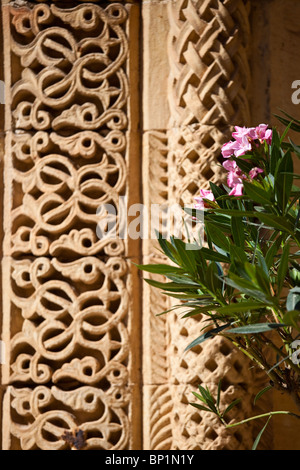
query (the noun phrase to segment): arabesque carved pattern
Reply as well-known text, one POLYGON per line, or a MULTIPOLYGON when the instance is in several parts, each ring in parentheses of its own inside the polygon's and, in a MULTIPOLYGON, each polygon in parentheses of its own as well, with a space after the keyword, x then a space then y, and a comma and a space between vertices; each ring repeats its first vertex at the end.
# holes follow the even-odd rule
POLYGON ((3 334, 7 345, 8 361, 3 367, 3 383, 9 384, 5 398, 7 404, 3 432, 3 446, 8 449, 65 449, 68 445, 62 434, 78 428, 83 432, 86 449, 129 449, 132 445, 132 404, 136 390, 132 373, 132 346, 129 341, 130 329, 134 311, 130 295, 132 284, 126 241, 119 239, 100 239, 97 235, 97 224, 107 215, 97 209, 104 204, 113 204, 119 216, 119 196, 129 196, 127 187, 129 127, 131 116, 128 110, 129 86, 129 67, 128 26, 133 11, 120 3, 63 5, 48 2, 20 6, 10 5, 4 7, 7 48, 10 52, 10 73, 7 77, 8 98, 6 107, 5 176, 5 226, 3 270, 4 300, 3 334))

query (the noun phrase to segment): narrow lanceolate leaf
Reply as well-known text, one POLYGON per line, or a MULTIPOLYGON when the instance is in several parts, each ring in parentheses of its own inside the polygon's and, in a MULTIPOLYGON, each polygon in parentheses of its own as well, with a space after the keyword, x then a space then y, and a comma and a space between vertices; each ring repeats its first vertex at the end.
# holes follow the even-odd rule
POLYGON ((192 394, 199 400, 206 404, 207 404, 207 402, 206 398, 201 395, 200 395, 196 392, 192 391, 192 394))
POLYGON ((216 405, 219 410, 220 400, 221 392, 222 380, 220 380, 218 384, 217 396, 216 405))
POLYGON ((254 399, 254 405, 255 405, 258 399, 265 393, 269 390, 273 388, 272 385, 269 385, 263 389, 257 393, 257 394, 254 399))
POLYGON ((138 265, 139 264, 135 265, 141 270, 151 273, 162 274, 162 275, 174 273, 182 273, 183 271, 181 268, 163 264, 158 264, 138 265))
MULTIPOLYGON (((200 307, 196 307, 192 310, 185 314, 182 318, 185 318, 201 314, 202 313, 208 313, 213 311, 216 309, 216 305, 212 304, 210 305, 202 306, 200 307)), ((181 305, 181 308, 186 305, 182 304, 184 305, 181 305)))
POLYGON ((283 252, 281 256, 280 263, 278 268, 277 279, 277 292, 278 296, 279 296, 283 287, 288 268, 289 259, 290 245, 286 244, 283 250, 283 252))
POLYGON ((256 450, 262 436, 262 435, 264 432, 271 418, 271 416, 270 415, 266 423, 257 436, 252 447, 252 450, 256 450))
POLYGON ((156 235, 161 248, 164 254, 176 264, 178 264, 177 254, 176 251, 170 242, 169 242, 165 239, 163 237, 158 231, 156 231, 156 235))
POLYGON ((214 413, 217 413, 217 410, 215 405, 215 401, 208 388, 204 388, 203 386, 199 385, 198 387, 200 392, 206 403, 209 407, 214 413))
POLYGON ((211 412, 213 411, 209 408, 202 405, 200 405, 196 403, 190 403, 192 406, 200 410, 205 411, 211 412))
POLYGON ((229 258, 226 256, 213 250, 209 250, 211 249, 204 247, 199 250, 203 256, 206 260, 219 262, 227 263, 229 262, 229 258))
POLYGON ((181 283, 173 282, 165 283, 149 279, 144 279, 148 284, 154 287, 164 290, 168 292, 184 292, 187 290, 194 290, 198 288, 199 290, 200 286, 197 284, 185 283, 181 283))
POLYGON ((283 320, 285 323, 289 325, 294 327, 299 330, 300 312, 299 310, 291 310, 293 311, 289 311, 284 315, 283 320))
POLYGON ((215 313, 220 314, 224 314, 224 315, 250 311, 268 307, 270 305, 261 302, 257 302, 253 301, 245 302, 242 301, 237 303, 215 309, 215 313))
POLYGON ((253 324, 235 328, 227 330, 226 333, 235 334, 253 334, 271 331, 288 325, 281 323, 259 323, 257 324, 253 324))
POLYGON ((241 400, 240 398, 239 398, 235 400, 224 410, 226 411, 224 411, 222 416, 224 417, 232 408, 238 404, 241 400))
POLYGON ((294 228, 290 221, 283 217, 272 215, 274 214, 269 214, 258 212, 256 212, 256 216, 265 224, 268 226, 284 232, 288 233, 292 235, 294 234, 294 228))
POLYGON ((270 165, 270 171, 272 175, 275 175, 277 163, 279 161, 280 155, 280 149, 279 151, 280 143, 280 138, 276 130, 277 129, 273 129, 272 136, 271 150, 270 165))
POLYGON ((218 333, 227 328, 231 325, 231 323, 227 323, 227 324, 221 326, 213 329, 203 334, 197 338, 185 348, 185 351, 187 351, 200 344, 208 339, 213 337, 217 335, 218 333))
POLYGON ((236 246, 244 248, 245 240, 245 236, 244 225, 242 217, 232 217, 231 220, 231 227, 233 239, 236 246))
POLYGON ((210 292, 217 293, 218 289, 222 288, 221 287, 220 284, 220 280, 218 276, 218 271, 217 264, 214 262, 210 262, 210 263, 207 270, 206 277, 206 284, 210 292))
POLYGON ((287 297, 286 307, 288 311, 300 310, 300 287, 295 287, 289 291, 289 293, 287 297))
POLYGON ((262 205, 263 206, 272 204, 271 203, 271 198, 269 192, 268 192, 253 182, 251 183, 245 181, 244 184, 246 194, 254 201, 262 205))
POLYGON ((218 226, 210 222, 206 224, 206 229, 210 238, 211 238, 212 242, 226 252, 229 252, 230 247, 230 243, 228 238, 223 234, 218 226))
POLYGON ((210 182, 210 188, 215 198, 220 206, 221 207, 226 207, 226 203, 225 203, 221 200, 222 201, 218 201, 218 198, 224 196, 225 194, 224 190, 223 190, 218 186, 212 182, 210 182))
POLYGON ((224 277, 224 280, 227 284, 245 294, 260 300, 262 302, 268 304, 272 304, 272 300, 271 298, 269 299, 267 295, 261 290, 251 282, 236 275, 232 273, 229 273, 230 277, 224 277))
POLYGON ((177 259, 179 258, 180 263, 179 263, 181 266, 186 268, 188 272, 194 274, 196 271, 196 265, 194 257, 193 252, 192 250, 188 250, 185 243, 180 239, 174 238, 176 237, 171 237, 171 240, 173 244, 177 251, 177 259))
POLYGON ((281 161, 279 165, 275 180, 275 189, 277 201, 284 214, 286 211, 287 203, 288 203, 292 188, 293 182, 293 162, 290 150, 284 156, 281 161))
POLYGON ((273 264, 274 260, 275 255, 276 257, 277 251, 278 251, 282 240, 282 236, 279 236, 276 240, 272 242, 265 256, 265 260, 268 270, 270 269, 273 264))

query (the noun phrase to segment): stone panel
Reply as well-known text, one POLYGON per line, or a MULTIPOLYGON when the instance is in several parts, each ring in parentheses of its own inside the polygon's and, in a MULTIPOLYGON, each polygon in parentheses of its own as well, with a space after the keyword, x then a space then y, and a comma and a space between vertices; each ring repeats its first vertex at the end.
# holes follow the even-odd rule
POLYGON ((6 76, 5 163, 3 287, 3 338, 7 347, 7 360, 2 372, 2 383, 8 386, 4 402, 3 445, 4 449, 57 449, 70 447, 70 435, 82 434, 87 449, 127 449, 140 447, 139 414, 139 344, 130 340, 138 328, 138 300, 132 289, 139 282, 130 260, 138 255, 137 246, 112 234, 109 238, 101 237, 98 230, 107 228, 106 203, 114 206, 120 229, 120 196, 129 203, 136 201, 138 184, 128 177, 129 170, 136 169, 138 160, 138 116, 136 91, 138 56, 130 47, 128 38, 138 45, 138 6, 118 3, 80 3, 71 5, 39 2, 35 4, 10 4, 3 7, 6 76), (70 433, 69 440, 62 437, 66 432, 70 433))

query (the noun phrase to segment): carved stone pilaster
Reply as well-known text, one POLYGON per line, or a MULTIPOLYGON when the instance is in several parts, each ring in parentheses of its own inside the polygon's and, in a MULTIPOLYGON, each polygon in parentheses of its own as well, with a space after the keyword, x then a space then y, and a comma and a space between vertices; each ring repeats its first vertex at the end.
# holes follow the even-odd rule
POLYGON ((137 256, 137 248, 127 240, 98 238, 97 226, 105 215, 99 209, 105 204, 114 205, 118 218, 120 214, 119 198, 124 195, 129 203, 136 198, 138 183, 133 187, 127 172, 136 168, 137 131, 136 84, 137 55, 129 44, 129 36, 133 44, 137 43, 138 6, 113 2, 67 4, 39 2, 19 5, 10 4, 3 6, 3 21, 5 41, 6 99, 4 181, 4 257, 2 262, 3 292, 3 336, 7 351, 7 360, 2 371, 2 383, 8 386, 5 396, 5 412, 2 425, 3 449, 63 449, 69 446, 63 435, 81 430, 86 449, 125 449, 140 448, 139 340, 131 341, 139 329, 138 300, 133 291, 139 281, 128 258, 137 256))
MULTIPOLYGON (((250 77, 247 55, 247 47, 249 36, 249 24, 247 2, 240 0, 178 0, 168 3, 169 31, 168 51, 170 67, 168 92, 170 112, 168 135, 168 160, 169 194, 168 199, 170 203, 191 204, 201 188, 208 188, 210 180, 219 184, 224 176, 220 162, 220 148, 229 138, 232 125, 247 125, 249 120, 248 92, 250 77)), ((237 398, 242 398, 240 409, 235 409, 235 419, 251 415, 254 392, 253 372, 247 359, 239 354, 223 338, 215 338, 187 352, 183 351, 190 342, 201 334, 201 330, 206 324, 201 317, 182 320, 178 312, 168 314, 166 327, 169 333, 167 353, 169 364, 170 395, 173 404, 171 414, 172 441, 171 449, 250 449, 253 441, 253 427, 249 426, 234 432, 229 432, 206 412, 196 411, 187 404, 195 400, 192 393, 200 383, 215 391, 219 380, 223 377, 223 406, 237 398)))

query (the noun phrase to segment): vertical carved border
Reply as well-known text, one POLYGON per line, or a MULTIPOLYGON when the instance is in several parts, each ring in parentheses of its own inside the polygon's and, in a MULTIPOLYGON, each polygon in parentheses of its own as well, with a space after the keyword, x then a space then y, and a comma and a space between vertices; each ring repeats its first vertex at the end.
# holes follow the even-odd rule
POLYGON ((138 54, 139 6, 114 2, 103 4, 90 3, 64 4, 45 2, 17 5, 4 2, 3 15, 6 82, 4 232, 2 269, 3 297, 3 326, 2 335, 7 347, 7 361, 3 368, 2 383, 6 388, 3 410, 3 449, 31 449, 56 450, 84 445, 88 449, 137 449, 141 448, 140 383, 140 356, 138 276, 131 263, 138 260, 139 248, 132 240, 98 238, 97 225, 104 215, 97 208, 106 203, 114 204, 119 222, 122 210, 119 197, 126 196, 128 205, 139 201, 139 181, 134 172, 139 168, 138 54))
MULTIPOLYGON (((168 141, 169 201, 184 204, 192 203, 200 188, 208 188, 210 180, 219 184, 223 178, 220 162, 220 149, 223 143, 230 139, 230 131, 233 125, 247 125, 249 121, 248 97, 250 76, 247 54, 249 38, 249 2, 241 0, 178 0, 168 4, 170 26, 169 41, 170 72, 168 89, 169 93, 170 115, 168 141)), ((253 425, 234 432, 229 432, 223 429, 216 420, 203 411, 196 412, 188 407, 187 402, 194 401, 191 391, 201 383, 215 391, 219 381, 222 377, 224 406, 237 397, 242 398, 240 409, 235 409, 235 419, 251 415, 255 386, 259 386, 261 378, 257 371, 253 372, 247 359, 239 354, 222 338, 215 339, 184 353, 187 341, 198 336, 205 325, 200 319, 190 318, 183 321, 175 314, 170 314, 166 323, 170 334, 168 354, 171 381, 173 449, 250 449, 253 437, 253 425), (256 375, 256 385, 252 384, 256 375)))

